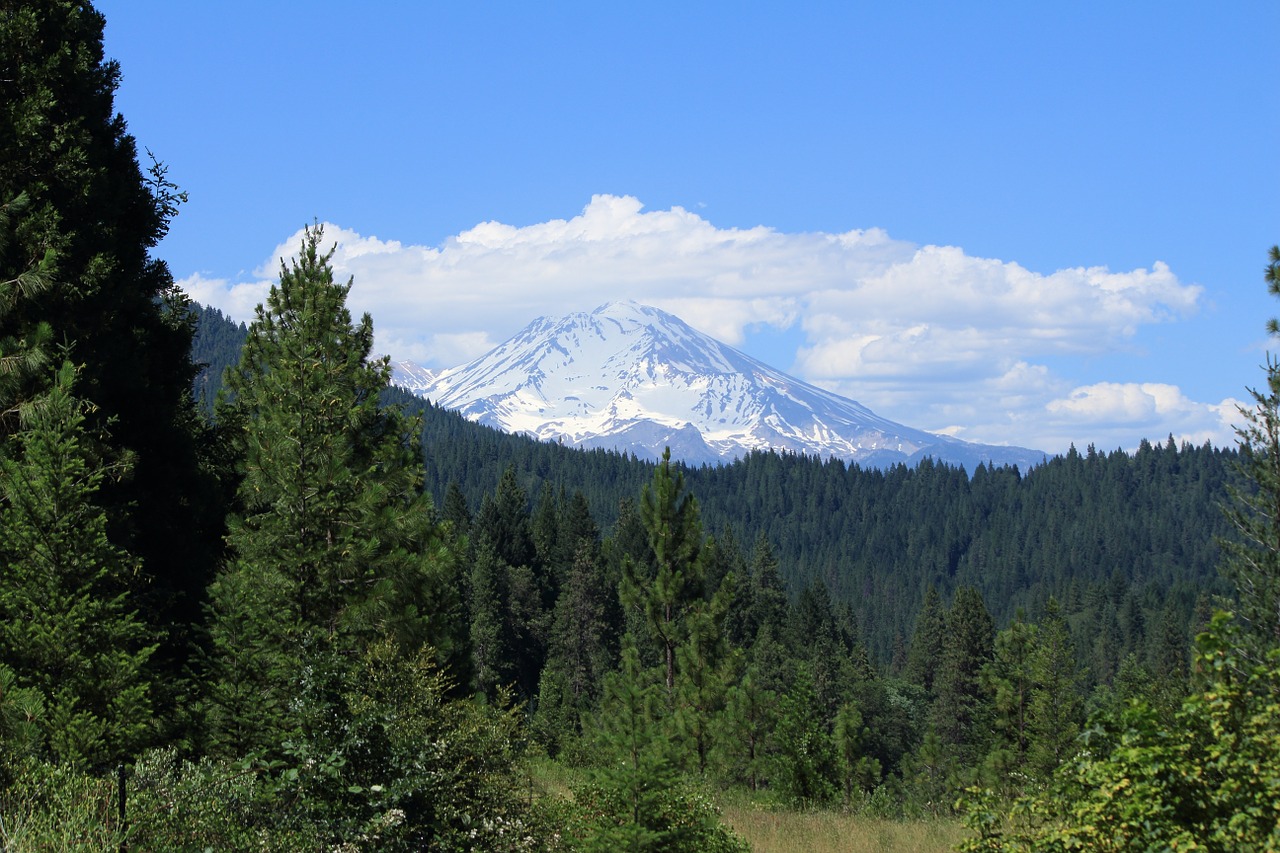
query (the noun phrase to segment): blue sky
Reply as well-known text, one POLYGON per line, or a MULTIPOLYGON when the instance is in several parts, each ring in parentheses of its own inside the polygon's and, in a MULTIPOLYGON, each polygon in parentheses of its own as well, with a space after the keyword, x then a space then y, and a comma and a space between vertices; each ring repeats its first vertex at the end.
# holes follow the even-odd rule
POLYGON ((654 304, 782 369, 858 400, 893 420, 974 440, 1062 451, 1070 444, 1133 448, 1142 437, 1231 445, 1234 403, 1262 379, 1266 319, 1280 310, 1261 282, 1267 247, 1280 241, 1280 84, 1273 61, 1280 6, 1273 2, 879 4, 227 2, 213 4, 104 0, 107 52, 123 69, 116 107, 190 197, 158 251, 193 296, 246 320, 306 224, 319 219, 339 246, 335 265, 355 278, 350 303, 373 314, 380 349, 440 369, 474 358, 539 315, 559 315, 623 297, 654 304))

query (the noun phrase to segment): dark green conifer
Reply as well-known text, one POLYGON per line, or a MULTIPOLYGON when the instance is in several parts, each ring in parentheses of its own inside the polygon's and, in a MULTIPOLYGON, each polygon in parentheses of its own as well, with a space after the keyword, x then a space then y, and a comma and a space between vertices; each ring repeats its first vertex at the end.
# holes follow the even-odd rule
MULTIPOLYGON (((217 677, 212 694, 216 733, 244 730, 267 708, 287 708, 300 672, 325 653, 349 659, 375 639, 388 636, 410 655, 429 644, 444 661, 461 653, 454 560, 439 536, 429 498, 420 491, 417 422, 379 401, 391 375, 388 359, 370 360, 374 329, 368 314, 354 324, 345 303, 351 283, 335 283, 319 227, 307 229, 298 258, 282 268, 280 281, 257 312, 239 364, 227 379, 232 396, 218 407, 219 422, 232 439, 243 468, 238 496, 242 509, 233 520, 228 540, 233 558, 213 590, 213 643, 217 677), (245 649, 263 646, 263 661, 244 661, 245 649), (259 682, 241 677, 254 671, 259 682)), ((260 725, 256 731, 268 741, 279 733, 260 725)))
POLYGON ((486 495, 472 525, 472 538, 476 547, 487 540, 497 561, 495 572, 502 573, 497 583, 498 598, 496 602, 501 620, 502 658, 496 667, 514 683, 518 693, 525 700, 537 695, 541 671, 545 663, 551 626, 554 586, 538 553, 534 538, 527 494, 518 479, 513 465, 507 465, 492 496, 486 495))
POLYGON ((505 610, 503 603, 508 596, 506 568, 499 559, 491 542, 483 538, 475 545, 468 580, 469 643, 471 655, 470 666, 473 689, 481 696, 494 697, 500 687, 507 686, 511 679, 510 655, 507 646, 511 639, 505 628, 505 610))
MULTIPOLYGON (((113 102, 121 71, 103 52, 103 17, 85 0, 12 0, 0 16, 0 198, 9 219, 0 236, 0 357, 37 355, 39 343, 50 338, 74 345, 72 357, 81 368, 75 394, 94 405, 84 413, 90 432, 111 424, 108 441, 114 452, 134 459, 131 476, 103 481, 97 500, 107 513, 109 541, 138 557, 147 592, 132 602, 162 644, 153 662, 167 670, 162 705, 176 701, 171 690, 190 650, 191 626, 199 621, 203 596, 217 560, 223 525, 219 494, 202 458, 209 442, 192 400, 191 327, 187 301, 176 288, 165 263, 151 255, 184 198, 155 161, 146 173, 139 165, 136 146, 113 102)), ((13 400, 33 400, 49 385, 49 372, 25 370, 0 382, 0 411, 11 408, 13 400)), ((17 429, 16 419, 0 419, 0 435, 17 429)))
POLYGON ((935 680, 935 697, 930 718, 943 744, 956 749, 965 761, 971 763, 980 751, 990 731, 990 709, 988 697, 981 685, 981 672, 992 656, 995 631, 993 622, 979 593, 970 586, 958 590, 947 616, 944 645, 935 680))
POLYGON ((1080 694, 1082 677, 1068 627, 1055 600, 1051 598, 1036 632, 1031 659, 1031 670, 1034 686, 1026 712, 1027 754, 1032 772, 1040 779, 1047 779, 1077 748, 1076 740, 1083 720, 1083 702, 1080 694))
POLYGON ((1035 682, 1033 670, 1033 655, 1037 640, 1037 627, 1026 623, 1019 614, 1013 623, 996 635, 992 658, 981 672, 982 684, 991 697, 996 725, 1000 739, 999 748, 1010 751, 1013 769, 1019 768, 1025 761, 1028 745, 1028 711, 1035 682))
POLYGON ((544 567, 549 589, 549 597, 553 602, 557 571, 567 563, 571 556, 565 554, 560 538, 560 517, 562 509, 548 480, 544 482, 530 519, 530 529, 538 564, 544 567))
POLYGON ((777 722, 778 698, 775 692, 762 686, 755 666, 748 666, 741 679, 728 688, 724 712, 715 720, 714 756, 720 777, 731 784, 742 784, 754 791, 758 789, 768 780, 770 757, 769 746, 777 722))
POLYGON ((579 793, 579 798, 594 802, 600 818, 589 829, 585 849, 593 851, 632 851, 679 849, 680 834, 670 826, 670 816, 664 814, 672 791, 678 784, 678 771, 672 759, 668 740, 658 722, 663 704, 657 680, 642 667, 634 646, 628 645, 623 648, 621 669, 607 679, 600 717, 601 749, 611 758, 597 766, 592 788, 579 793))
POLYGON ((767 624, 776 635, 784 626, 788 611, 788 599, 780 571, 780 564, 768 539, 762 530, 758 535, 753 549, 750 567, 750 617, 749 622, 751 630, 749 640, 753 642, 761 629, 767 624))
POLYGON ((472 521, 472 516, 467 501, 456 480, 450 480, 445 495, 442 511, 442 520, 450 525, 452 534, 456 537, 469 537, 472 521))
POLYGON ((605 674, 616 658, 617 644, 616 626, 609 617, 614 613, 610 591, 604 581, 603 572, 589 540, 580 537, 577 553, 556 605, 551 658, 565 669, 569 689, 576 701, 585 703, 597 697, 605 674))
POLYGON ((73 396, 74 368, 65 362, 39 406, 27 410, 20 430, 9 438, 7 452, 0 455, 0 528, 5 532, 0 551, 7 568, 0 575, 0 658, 12 671, 14 689, 29 688, 41 697, 43 740, 54 759, 71 766, 100 768, 131 757, 156 734, 150 695, 154 676, 147 666, 157 639, 144 626, 130 602, 138 580, 139 561, 108 541, 106 514, 97 502, 102 483, 123 473, 127 460, 105 464, 85 431, 87 404, 73 396))
POLYGON ((652 482, 643 489, 640 513, 653 559, 652 567, 630 560, 625 565, 621 596, 627 607, 641 614, 658 649, 664 672, 668 696, 675 696, 676 652, 689 636, 689 616, 707 607, 704 569, 700 561, 703 544, 703 533, 696 499, 684 490, 684 474, 678 470, 673 473, 668 448, 655 472, 652 482))
POLYGON ((586 498, 580 490, 575 490, 568 504, 561 516, 561 528, 558 536, 571 555, 577 555, 584 542, 588 543, 593 552, 598 552, 600 547, 600 530, 591 512, 586 498))
POLYGON ((916 622, 909 648, 904 676, 924 689, 927 697, 932 701, 935 687, 934 680, 941 657, 944 643, 946 613, 936 587, 930 584, 926 591, 923 604, 916 618, 916 622))

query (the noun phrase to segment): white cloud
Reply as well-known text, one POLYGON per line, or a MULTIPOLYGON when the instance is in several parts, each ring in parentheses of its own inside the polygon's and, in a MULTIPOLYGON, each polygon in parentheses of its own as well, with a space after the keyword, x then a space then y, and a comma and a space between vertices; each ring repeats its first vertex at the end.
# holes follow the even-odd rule
POLYGON ((237 321, 248 322, 252 320, 256 306, 266 300, 272 281, 258 280, 235 282, 220 278, 211 278, 197 272, 176 282, 179 287, 194 300, 202 304, 218 308, 237 321))
MULTIPOLYGON (((1137 437, 1180 432, 1230 441, 1218 404, 1194 403, 1174 387, 1117 382, 1083 386, 1046 368, 1045 362, 1132 350, 1141 327, 1187 317, 1197 311, 1202 289, 1181 282, 1164 263, 1126 272, 1083 266, 1042 275, 1013 262, 968 256, 960 247, 916 245, 891 238, 880 229, 789 234, 766 227, 720 228, 683 207, 646 212, 636 198, 599 195, 578 216, 519 227, 497 222, 483 222, 432 247, 402 244, 327 224, 324 242, 338 244, 332 263, 340 277, 354 276, 350 307, 373 314, 380 349, 436 368, 452 366, 481 354, 537 317, 591 309, 607 301, 626 298, 659 306, 726 342, 740 346, 760 327, 802 330, 803 342, 792 363, 776 364, 898 420, 976 440, 1063 450, 1072 441, 1106 440, 1132 429, 1137 437)), ((194 275, 180 282, 194 298, 248 321, 284 258, 293 255, 301 241, 301 232, 282 242, 247 282, 194 275)))
POLYGON ((1178 443, 1201 444, 1209 440, 1217 446, 1232 446, 1233 425, 1239 422, 1239 400, 1229 398, 1213 404, 1190 400, 1178 386, 1160 383, 1133 383, 1101 382, 1075 388, 1067 395, 1050 401, 1044 408, 1050 424, 1065 433, 1077 431, 1082 424, 1104 433, 1128 435, 1128 440, 1118 444, 1130 450, 1143 438, 1158 442, 1171 434, 1178 443))
POLYGON ((1052 401, 1046 408, 1050 413, 1083 416, 1095 421, 1102 420, 1125 422, 1148 420, 1158 412, 1168 412, 1184 406, 1187 402, 1177 387, 1168 385, 1148 383, 1144 384, 1103 382, 1075 389, 1067 398, 1052 401))

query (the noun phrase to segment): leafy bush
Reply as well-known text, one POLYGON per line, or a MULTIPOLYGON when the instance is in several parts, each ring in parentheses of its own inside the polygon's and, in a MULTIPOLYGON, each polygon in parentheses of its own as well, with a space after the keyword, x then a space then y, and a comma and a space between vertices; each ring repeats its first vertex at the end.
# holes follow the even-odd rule
POLYGON ((355 666, 317 667, 300 678, 298 701, 310 721, 307 738, 284 743, 274 758, 188 762, 171 750, 152 752, 139 761, 131 780, 129 842, 140 850, 336 850, 527 851, 555 849, 555 816, 549 810, 532 808, 512 770, 522 748, 518 712, 447 697, 449 682, 436 665, 434 651, 427 647, 411 657, 401 656, 392 643, 374 645, 355 666))
POLYGON ((246 850, 275 851, 321 849, 324 840, 316 828, 301 818, 296 805, 308 782, 300 773, 277 772, 263 762, 191 761, 181 759, 173 748, 151 751, 138 760, 128 785, 129 845, 142 850, 246 850))
POLYGON ((125 837, 118 815, 115 780, 98 778, 76 770, 28 760, 13 770, 9 786, 0 793, 0 849, 10 853, 74 849, 80 851, 117 851, 125 837))
POLYGON ((672 786, 645 798, 638 813, 627 791, 617 787, 594 784, 575 789, 575 800, 579 809, 572 831, 571 849, 587 851, 654 850, 696 853, 747 853, 749 846, 720 822, 720 810, 702 793, 685 785, 672 786))

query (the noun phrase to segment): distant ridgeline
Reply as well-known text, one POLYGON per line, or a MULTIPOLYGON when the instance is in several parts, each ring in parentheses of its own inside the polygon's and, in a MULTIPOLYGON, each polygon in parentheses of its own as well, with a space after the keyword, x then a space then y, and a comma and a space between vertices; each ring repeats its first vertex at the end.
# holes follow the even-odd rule
MULTIPOLYGON (((773 549, 792 597, 816 580, 825 583, 836 602, 850 605, 871 656, 884 666, 901 658, 928 586, 936 586, 945 601, 962 585, 977 588, 998 625, 1006 625, 1019 611, 1038 619, 1050 595, 1058 600, 1071 625, 1082 661, 1095 677, 1128 654, 1159 655, 1158 644, 1173 635, 1190 640, 1211 613, 1212 596, 1229 592, 1217 573, 1217 537, 1230 534, 1221 506, 1234 471, 1235 451, 1175 444, 1171 439, 1162 444, 1143 443, 1135 454, 1072 451, 1024 474, 1013 468, 980 467, 971 477, 963 469, 926 462, 917 468, 865 469, 800 456, 758 452, 729 465, 688 469, 686 484, 701 504, 704 521, 730 559, 749 559, 752 543, 762 533, 773 549)), ((624 500, 635 501, 652 476, 653 464, 615 452, 572 450, 479 426, 395 388, 389 399, 423 415, 425 482, 440 508, 449 482, 457 483, 473 514, 510 465, 533 503, 548 485, 557 496, 581 491, 601 528, 608 534, 624 500)), ((211 402, 219 386, 222 367, 234 361, 245 331, 214 309, 200 309, 195 360, 211 365, 197 380, 196 395, 211 402)))
POLYGON ((193 304, 196 324, 192 345, 192 361, 199 369, 193 385, 194 396, 205 411, 211 413, 218 391, 221 387, 224 370, 238 363, 241 349, 247 337, 247 326, 243 323, 236 324, 217 309, 193 304))

